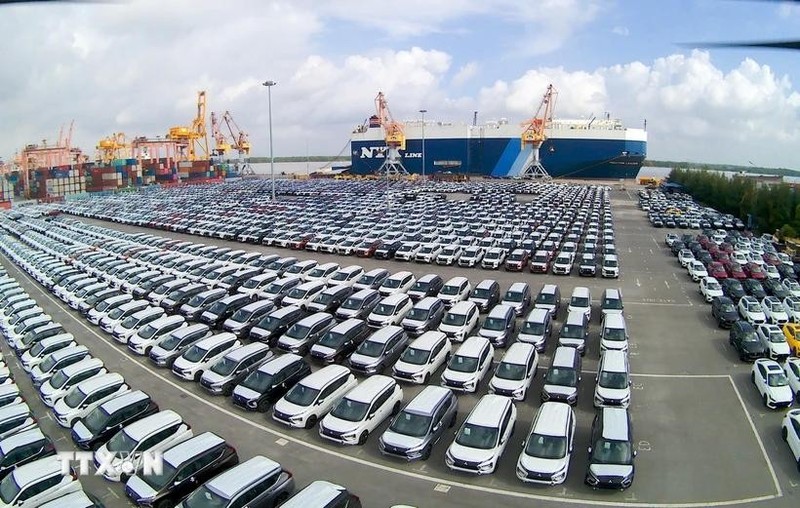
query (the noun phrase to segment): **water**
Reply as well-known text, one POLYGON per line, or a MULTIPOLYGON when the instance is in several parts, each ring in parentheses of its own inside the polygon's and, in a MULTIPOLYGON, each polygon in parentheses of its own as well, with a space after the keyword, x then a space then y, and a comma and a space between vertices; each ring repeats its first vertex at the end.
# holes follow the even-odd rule
MULTIPOLYGON (((290 174, 299 174, 303 175, 313 173, 322 169, 330 169, 332 163, 336 167, 346 163, 341 161, 329 162, 316 162, 312 161, 307 164, 304 160, 301 162, 276 162, 274 165, 275 176, 280 177, 281 173, 290 174)), ((255 163, 251 164, 253 171, 258 175, 270 175, 270 162, 265 163, 255 163)))

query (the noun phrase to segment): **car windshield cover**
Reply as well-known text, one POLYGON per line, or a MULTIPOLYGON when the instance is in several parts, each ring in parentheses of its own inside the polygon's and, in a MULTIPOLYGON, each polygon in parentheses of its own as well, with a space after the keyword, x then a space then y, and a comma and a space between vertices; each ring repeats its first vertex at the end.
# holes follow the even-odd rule
POLYGON ((614 372, 602 371, 599 376, 598 383, 600 387, 611 389, 625 389, 628 385, 628 375, 623 372, 614 372))
POLYGON ((218 493, 204 485, 202 485, 189 495, 180 505, 187 508, 223 508, 229 506, 231 500, 223 497, 218 493))
POLYGON ((376 357, 380 356, 384 349, 385 344, 383 343, 367 340, 359 345, 356 352, 361 355, 369 357, 376 357))
POLYGON ((506 320, 502 318, 487 317, 484 323, 483 328, 486 330, 497 331, 501 331, 505 329, 506 325, 506 320))
POLYGON ((319 390, 311 388, 301 383, 299 383, 290 390, 285 397, 286 400, 291 403, 300 406, 310 406, 316 399, 319 393, 319 390))
POLYGON ((454 355, 448 364, 448 368, 453 371, 467 373, 472 372, 476 372, 478 368, 478 359, 479 358, 459 355, 454 355))
POLYGON ((207 353, 207 350, 197 345, 194 345, 187 349, 183 356, 184 359, 192 363, 195 363, 203 359, 207 353))
POLYGON ((588 298, 584 297, 572 297, 570 303, 571 306, 576 307, 584 308, 585 307, 589 307, 589 302, 588 298))
POLYGON ((505 294, 504 301, 507 301, 517 303, 522 302, 524 297, 523 292, 513 291, 508 290, 505 294))
POLYGON ((247 310, 243 308, 241 308, 232 315, 230 319, 235 322, 239 323, 243 323, 248 321, 253 314, 251 310, 247 310))
POLYGON ((426 364, 430 355, 431 351, 427 350, 408 347, 403 353, 400 359, 402 361, 414 365, 421 365, 426 364))
POLYGON ((212 366, 210 370, 215 373, 222 376, 226 376, 231 374, 239 363, 235 361, 226 356, 221 359, 212 366))
POLYGON ((383 287, 390 289, 396 289, 400 287, 402 280, 399 278, 389 278, 383 283, 383 287))
POLYGON ((545 459, 556 459, 565 458, 567 451, 567 439, 562 436, 552 436, 533 433, 528 440, 524 453, 528 456, 545 459))
POLYGON ((252 372, 243 380, 242 385, 247 388, 260 393, 264 393, 272 384, 273 375, 259 370, 252 372))
POLYGON ((308 335, 311 329, 307 326, 296 323, 289 328, 285 335, 290 338, 297 339, 305 339, 308 335))
POLYGON ((599 439, 592 451, 591 459, 593 463, 606 464, 630 464, 632 459, 632 454, 630 442, 622 441, 599 439))
POLYGON ((403 410, 392 423, 388 430, 403 435, 414 437, 424 437, 429 429, 432 419, 430 416, 425 416, 412 413, 403 410))
POLYGON ((465 314, 461 314, 450 312, 448 312, 443 319, 442 323, 446 325, 453 326, 461 326, 465 325, 467 317, 465 314))
POLYGON ((525 365, 503 362, 501 362, 496 369, 495 376, 500 379, 513 380, 524 380, 527 374, 525 365))
POLYGON ((352 400, 345 397, 340 400, 334 407, 330 414, 333 416, 348 421, 355 422, 362 421, 366 415, 369 408, 369 404, 352 400))
POLYGON ((491 449, 496 447, 498 439, 498 429, 467 423, 465 423, 457 434, 455 441, 460 445, 471 448, 480 449, 491 449))
POLYGON ((779 372, 777 373, 772 373, 768 374, 768 385, 771 387, 782 387, 788 385, 788 380, 783 372, 779 372))
POLYGON ((577 386, 577 373, 574 369, 566 368, 552 367, 547 372, 545 380, 545 384, 574 387, 577 386))

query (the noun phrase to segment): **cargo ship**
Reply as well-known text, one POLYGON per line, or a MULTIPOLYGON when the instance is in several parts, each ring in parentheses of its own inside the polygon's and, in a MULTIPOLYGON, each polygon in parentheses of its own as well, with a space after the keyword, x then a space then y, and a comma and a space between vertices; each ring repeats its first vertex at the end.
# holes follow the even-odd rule
MULTIPOLYGON (((422 151, 424 141, 426 174, 445 172, 499 178, 514 178, 519 176, 531 151, 530 147, 522 150, 521 139, 522 127, 503 119, 479 125, 459 124, 440 122, 405 122, 406 149, 400 152, 403 165, 409 173, 422 173, 423 156, 422 151)), ((547 137, 540 149, 541 162, 552 177, 604 179, 635 178, 646 156, 647 134, 645 130, 625 127, 620 120, 607 117, 602 119, 580 120, 554 120, 546 132, 547 137)), ((385 145, 383 132, 378 117, 373 117, 353 131, 350 144, 352 173, 364 175, 376 173, 384 160, 385 145)))

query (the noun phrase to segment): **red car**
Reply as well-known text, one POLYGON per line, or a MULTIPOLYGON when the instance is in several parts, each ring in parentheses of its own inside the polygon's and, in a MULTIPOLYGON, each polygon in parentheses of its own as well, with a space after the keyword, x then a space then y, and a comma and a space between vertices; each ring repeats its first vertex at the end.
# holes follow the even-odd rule
POLYGON ((711 255, 712 253, 712 255, 720 250, 718 245, 712 242, 710 242, 706 248, 711 255))
POLYGON ((296 237, 289 242, 289 247, 294 250, 304 250, 308 242, 312 240, 316 236, 310 232, 309 234, 300 235, 296 237))
POLYGON ((727 242, 724 242, 720 244, 719 248, 724 252, 731 254, 735 251, 733 245, 727 242))
POLYGON ((739 280, 743 280, 747 278, 747 274, 745 272, 742 268, 740 264, 734 261, 730 261, 724 265, 728 273, 728 277, 739 280))
POLYGON ((762 256, 765 263, 775 266, 779 266, 782 262, 778 256, 774 253, 770 252, 767 252, 762 256))
POLYGON ((721 262, 716 261, 711 263, 710 263, 707 269, 708 275, 715 278, 719 281, 723 280, 728 278, 728 274, 725 268, 721 262))
POLYGON ((356 248, 355 253, 357 257, 364 257, 362 258, 372 257, 377 249, 383 244, 382 240, 378 240, 370 241, 368 240, 363 242, 356 248))
POLYGON ((542 250, 538 250, 540 251, 536 251, 530 262, 530 271, 533 273, 549 273, 552 257, 551 252, 542 250))
POLYGON ((744 270, 749 276, 751 278, 757 280, 762 280, 766 279, 766 273, 762 267, 756 263, 750 262, 745 265, 744 270))
POLYGON ((719 250, 711 254, 713 260, 723 263, 722 262, 726 261, 730 259, 730 256, 725 252, 721 250, 719 250))

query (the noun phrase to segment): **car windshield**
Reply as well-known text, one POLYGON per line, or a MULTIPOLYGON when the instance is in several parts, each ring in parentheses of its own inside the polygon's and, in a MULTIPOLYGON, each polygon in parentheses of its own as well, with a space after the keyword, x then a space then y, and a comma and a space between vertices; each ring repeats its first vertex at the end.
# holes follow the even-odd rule
POLYGON ((448 363, 448 369, 457 372, 463 372, 467 373, 472 372, 476 372, 478 367, 478 358, 459 355, 454 355, 448 363))
POLYGON ((367 275, 363 275, 358 279, 357 283, 361 285, 371 286, 375 280, 376 278, 375 276, 367 275))
POLYGON ((399 278, 389 278, 383 283, 383 287, 390 289, 395 289, 400 287, 402 280, 399 278))
POLYGON ((57 361, 55 356, 49 354, 41 363, 39 366, 42 372, 49 372, 55 366, 57 361))
POLYGON ((350 275, 350 273, 342 271, 338 271, 332 276, 330 280, 333 281, 346 281, 350 275))
POLYGON ((731 303, 725 303, 727 304, 722 304, 721 309, 722 312, 727 313, 735 312, 735 308, 733 304, 731 303))
POLYGON ((552 367, 547 372, 545 380, 545 384, 574 387, 577 386, 577 373, 574 369, 566 368, 552 367))
POLYGON ((451 256, 455 254, 455 252, 459 249, 456 247, 446 247, 442 250, 441 254, 447 256, 451 256))
POLYGON ((607 298, 603 300, 602 309, 619 310, 623 309, 622 300, 615 298, 607 298))
POLYGON ((582 326, 572 325, 567 323, 563 325, 560 333, 560 337, 565 338, 569 338, 580 339, 584 338, 584 331, 582 326))
POLYGON ((467 423, 465 423, 456 436, 455 442, 466 447, 478 449, 492 449, 497 445, 498 435, 498 429, 467 423))
POLYGON ((325 276, 326 274, 326 270, 321 268, 315 268, 309 273, 309 277, 312 278, 321 278, 325 276))
POLYGON ((502 318, 487 317, 484 323, 483 327, 485 330, 500 331, 505 329, 506 325, 506 320, 502 318))
POLYGON ((448 312, 444 317, 442 321, 443 324, 451 326, 463 326, 466 322, 467 316, 464 314, 459 314, 451 312, 448 312))
POLYGON ((64 372, 63 370, 58 370, 53 376, 50 380, 50 384, 52 387, 57 389, 62 387, 66 382, 69 378, 64 372))
POLYGON ((406 316, 406 319, 413 321, 424 321, 427 317, 430 309, 423 309, 414 307, 416 308, 412 308, 406 316))
POLYGON ((571 306, 576 307, 589 307, 589 302, 588 298, 584 297, 572 297, 570 303, 571 306))
POLYGON ((631 444, 625 441, 620 441, 599 439, 592 451, 591 462, 602 464, 630 464, 632 457, 631 444))
POLYGON ((138 318, 132 315, 127 317, 121 322, 121 327, 127 329, 132 329, 139 322, 138 318))
POLYGON ((179 471, 167 461, 163 461, 163 468, 160 474, 153 474, 140 476, 141 479, 154 490, 158 491, 170 484, 175 476, 179 471))
POLYGON ((567 451, 567 439, 562 436, 551 436, 533 433, 528 440, 524 452, 528 456, 545 459, 556 459, 565 458, 567 451))
POLYGON ((540 304, 544 304, 551 305, 557 302, 555 294, 551 293, 541 293, 537 295, 535 303, 540 304))
POLYGON ((622 341, 626 340, 625 330, 621 328, 605 328, 603 333, 603 337, 605 340, 618 341, 622 341))
POLYGON ((253 313, 252 311, 244 308, 241 308, 232 315, 230 319, 235 322, 239 323, 243 323, 249 320, 253 313))
POLYGON ((523 301, 524 296, 523 292, 519 291, 510 291, 510 290, 505 293, 504 300, 510 302, 518 303, 523 301))
POLYGON ((747 311, 750 312, 761 312, 761 310, 760 306, 756 303, 751 303, 747 304, 747 311))
POLYGON ((281 284, 273 283, 268 286, 265 292, 265 293, 273 295, 277 295, 278 294, 282 291, 284 287, 283 284, 281 284))
POLYGON ((422 365, 426 363, 430 355, 431 351, 427 350, 408 347, 403 353, 400 359, 402 361, 414 365, 422 365))
POLYGON ((444 285, 440 291, 440 295, 453 296, 458 295, 460 292, 460 287, 455 285, 444 285))
POLYGON ((89 412, 85 418, 83 418, 82 423, 93 435, 105 428, 110 416, 102 407, 97 407, 97 408, 89 412))
POLYGON ((299 383, 290 390, 285 397, 286 400, 291 403, 300 406, 309 406, 315 401, 319 393, 319 390, 308 387, 301 383, 299 383))
POLYGON ((75 408, 79 406, 82 401, 86 398, 86 394, 83 393, 79 388, 75 387, 76 388, 71 389, 65 397, 64 401, 69 408, 75 408))
POLYGON ((328 331, 318 342, 319 345, 329 347, 335 348, 339 346, 344 343, 347 338, 345 334, 333 331, 328 331))
POLYGON ((422 437, 426 435, 432 420, 431 416, 425 416, 419 415, 405 411, 403 411, 395 419, 388 429, 399 434, 414 437, 422 437))
POLYGON ((783 306, 780 302, 772 302, 770 305, 770 311, 773 312, 782 312, 784 311, 783 306))
POLYGON ((616 267, 617 265, 617 261, 615 260, 604 260, 603 262, 603 266, 611 268, 612 267, 616 267))
POLYGON ((602 388, 617 389, 625 389, 628 385, 628 375, 623 372, 615 372, 601 371, 599 376, 598 383, 602 388))
POLYGON ((242 288, 249 289, 253 289, 257 287, 260 281, 256 279, 252 278, 250 278, 242 284, 242 288))
POLYGON ((190 362, 195 363, 199 361, 205 357, 207 350, 197 345, 192 346, 184 352, 183 357, 186 360, 190 362))
POLYGON ((187 303, 187 306, 192 307, 198 307, 204 303, 208 297, 204 295, 201 293, 190 298, 187 303))
POLYGON ((781 343, 785 342, 785 339, 783 333, 779 330, 773 330, 771 331, 770 331, 768 336, 771 343, 781 343))
POLYGON ((771 387, 782 387, 788 385, 788 380, 783 372, 775 373, 768 374, 768 385, 771 387))
POLYGON ((380 356, 384 349, 385 344, 375 341, 367 340, 359 345, 356 352, 361 355, 372 357, 376 357, 380 356))
POLYGON ((112 320, 114 320, 119 319, 122 315, 124 311, 120 308, 116 307, 108 313, 108 317, 112 320))
POLYGON ((30 349, 30 353, 32 357, 39 357, 45 347, 45 342, 41 341, 33 345, 34 346, 30 349))
POLYGON ((430 287, 430 282, 422 281, 416 281, 411 290, 414 291, 419 292, 423 292, 423 293, 427 292, 429 287, 430 287))
POLYGON ((170 287, 168 283, 164 283, 156 288, 154 291, 155 294, 160 295, 166 294, 170 287))
POLYGON ((393 315, 396 309, 395 305, 390 305, 381 303, 377 305, 373 312, 375 315, 384 316, 389 316, 393 315))
POLYGON ((137 334, 139 338, 145 339, 149 339, 153 337, 158 329, 154 325, 148 324, 141 328, 137 334))
POLYGON ((742 339, 743 342, 758 342, 759 340, 755 332, 751 330, 746 330, 748 331, 743 332, 742 339))
POLYGON ((471 296, 474 298, 482 299, 486 299, 490 298, 492 293, 491 290, 483 288, 476 288, 473 292, 471 296))
POLYGON ((212 366, 210 370, 215 373, 222 376, 226 376, 232 373, 238 364, 239 363, 233 360, 228 357, 224 357, 221 359, 212 366))
POLYGON ((266 391, 272 384, 273 375, 259 370, 252 372, 242 381, 242 386, 257 392, 262 393, 266 391))
POLYGON ((310 290, 306 289, 300 289, 296 287, 295 287, 287 294, 287 298, 296 299, 302 299, 306 297, 310 290))
POLYGON ((224 508, 229 506, 230 500, 222 496, 218 493, 210 489, 203 485, 190 494, 180 505, 187 508, 224 508))
POLYGON ((347 398, 342 398, 334 407, 330 414, 333 416, 348 421, 355 422, 362 421, 366 415, 370 404, 351 400, 347 398))
POLYGON ((526 321, 522 327, 521 333, 532 335, 543 335, 545 331, 545 324, 537 322, 526 321))
POLYGON ((496 369, 495 376, 500 379, 513 380, 523 380, 526 376, 526 366, 524 365, 504 362, 501 362, 496 369))
POLYGON ((172 351, 176 347, 182 342, 184 337, 180 335, 176 335, 171 334, 158 345, 163 349, 167 351, 172 351))
POLYGON ((21 489, 19 485, 15 482, 16 477, 12 474, 8 474, 0 483, 0 499, 8 506, 12 506, 12 502, 19 493, 21 489))
POLYGON ((291 326, 285 335, 290 338, 297 339, 303 339, 307 337, 311 329, 307 326, 298 323, 291 326))

